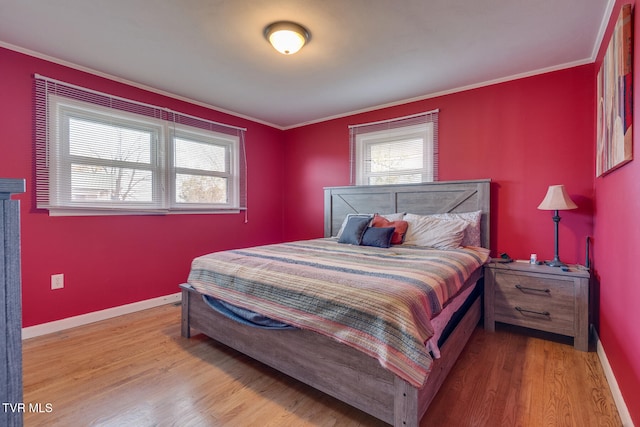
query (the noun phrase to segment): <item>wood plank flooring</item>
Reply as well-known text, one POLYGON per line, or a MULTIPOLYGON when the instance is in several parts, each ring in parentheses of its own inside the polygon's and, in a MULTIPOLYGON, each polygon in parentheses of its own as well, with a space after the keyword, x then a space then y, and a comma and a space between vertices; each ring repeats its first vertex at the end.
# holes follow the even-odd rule
MULTIPOLYGON (((180 307, 168 305, 25 341, 23 345, 24 373, 24 402, 40 405, 41 411, 26 411, 25 426, 285 426, 384 426, 382 422, 200 335, 187 339, 180 337, 180 307)), ((421 426, 621 426, 620 421, 596 353, 575 351, 567 342, 553 342, 504 327, 488 334, 479 326, 422 421, 421 426)))

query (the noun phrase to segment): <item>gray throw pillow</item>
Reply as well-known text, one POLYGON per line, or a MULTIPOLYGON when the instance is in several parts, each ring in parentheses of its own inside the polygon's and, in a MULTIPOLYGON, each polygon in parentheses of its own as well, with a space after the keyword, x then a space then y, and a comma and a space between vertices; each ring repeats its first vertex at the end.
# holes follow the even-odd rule
POLYGON ((350 217, 338 241, 338 243, 352 244, 357 245, 361 245, 362 237, 370 222, 372 217, 355 217, 350 217))

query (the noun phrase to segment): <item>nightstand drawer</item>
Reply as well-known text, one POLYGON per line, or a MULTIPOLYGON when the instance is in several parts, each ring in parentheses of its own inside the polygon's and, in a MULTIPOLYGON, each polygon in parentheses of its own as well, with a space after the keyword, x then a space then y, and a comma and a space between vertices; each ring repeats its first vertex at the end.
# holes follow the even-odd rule
POLYGON ((572 280, 561 280, 540 275, 524 275, 501 271, 495 274, 495 320, 503 322, 546 331, 573 336, 575 315, 574 310, 574 284, 572 280))

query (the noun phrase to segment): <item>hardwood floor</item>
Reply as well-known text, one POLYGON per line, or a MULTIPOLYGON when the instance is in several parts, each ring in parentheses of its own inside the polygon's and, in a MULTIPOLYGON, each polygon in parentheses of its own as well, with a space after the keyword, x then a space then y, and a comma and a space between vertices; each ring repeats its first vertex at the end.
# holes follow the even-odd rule
MULTIPOLYGON (((35 410, 25 412, 25 426, 275 426, 383 426, 382 422, 200 335, 187 339, 180 337, 180 307, 172 305, 160 307, 25 341, 23 345, 24 373, 24 401, 35 410)), ((621 426, 620 421, 596 353, 575 351, 568 343, 548 341, 504 327, 488 334, 479 326, 422 421, 421 426, 621 426)))

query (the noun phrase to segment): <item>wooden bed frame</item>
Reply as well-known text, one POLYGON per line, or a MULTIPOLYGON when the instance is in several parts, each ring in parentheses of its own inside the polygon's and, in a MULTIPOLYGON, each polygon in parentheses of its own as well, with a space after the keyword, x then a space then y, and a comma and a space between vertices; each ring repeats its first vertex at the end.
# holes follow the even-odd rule
MULTIPOLYGON (((182 336, 190 337, 192 328, 267 365, 397 427, 416 427, 479 322, 481 315, 481 298, 477 298, 441 348, 441 358, 435 360, 424 387, 418 389, 382 367, 376 359, 330 338, 311 331, 298 329, 284 330, 265 330, 246 326, 231 320, 211 309, 203 300, 201 295, 187 284, 182 286, 182 336)), ((334 187, 325 189, 325 237, 336 234, 345 216, 350 213, 381 213, 406 212, 421 214, 482 210, 482 246, 489 248, 490 180, 475 180, 399 185, 334 187)), ((477 281, 483 276, 480 268, 469 281, 477 281)))

